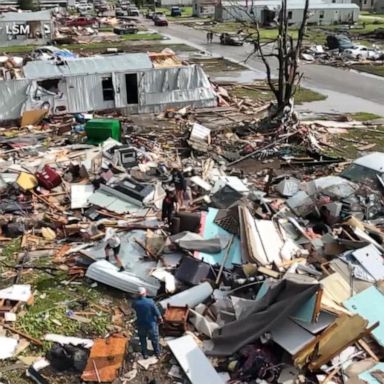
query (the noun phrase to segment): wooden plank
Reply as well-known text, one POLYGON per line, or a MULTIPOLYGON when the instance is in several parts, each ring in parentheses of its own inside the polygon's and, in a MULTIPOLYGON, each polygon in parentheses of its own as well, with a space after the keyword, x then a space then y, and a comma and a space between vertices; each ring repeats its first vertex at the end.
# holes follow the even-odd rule
POLYGON ((116 335, 105 339, 99 339, 95 340, 88 359, 86 367, 82 374, 81 379, 84 381, 111 382, 116 379, 124 360, 128 339, 125 337, 116 335))
POLYGON ((43 346, 43 343, 39 340, 32 337, 5 324, 0 325, 5 329, 11 331, 9 332, 15 333, 21 336, 30 341, 34 344, 39 346, 43 346))

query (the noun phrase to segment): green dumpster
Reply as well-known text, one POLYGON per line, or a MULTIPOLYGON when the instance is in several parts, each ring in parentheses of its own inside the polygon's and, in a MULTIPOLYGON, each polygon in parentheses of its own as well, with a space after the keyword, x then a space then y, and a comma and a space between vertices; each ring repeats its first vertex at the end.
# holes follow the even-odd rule
POLYGON ((108 138, 112 138, 118 141, 122 140, 121 139, 121 122, 117 119, 92 119, 86 122, 85 131, 87 135, 87 143, 92 144, 98 144, 108 139, 108 138))

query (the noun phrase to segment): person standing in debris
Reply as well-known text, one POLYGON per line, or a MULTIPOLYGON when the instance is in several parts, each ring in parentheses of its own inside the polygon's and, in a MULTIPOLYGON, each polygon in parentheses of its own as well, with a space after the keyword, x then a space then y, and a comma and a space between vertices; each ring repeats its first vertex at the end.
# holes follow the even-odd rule
POLYGON ((184 177, 183 172, 176 166, 175 166, 172 171, 172 181, 174 185, 176 190, 176 194, 177 202, 179 206, 179 208, 184 206, 184 193, 186 189, 186 181, 184 177))
POLYGON ((207 37, 207 44, 209 44, 210 40, 210 32, 207 32, 206 39, 207 37))
POLYGON ((209 34, 209 42, 212 43, 213 41, 213 35, 214 35, 212 31, 210 31, 209 34))
POLYGON ((168 189, 166 191, 166 195, 162 203, 162 220, 167 222, 168 225, 172 224, 171 223, 172 215, 177 203, 177 199, 175 195, 174 190, 168 189))
POLYGON ((119 255, 121 244, 121 242, 114 229, 109 227, 110 228, 107 228, 104 240, 106 244, 104 250, 105 250, 106 260, 110 262, 110 252, 113 252, 114 257, 116 261, 116 263, 119 268, 119 272, 121 272, 125 270, 123 266, 120 258, 119 255))
POLYGON ((136 323, 141 346, 142 355, 144 359, 148 359, 147 342, 147 338, 151 339, 152 346, 156 356, 159 358, 160 354, 159 335, 158 324, 163 322, 162 317, 157 307, 152 299, 146 297, 147 293, 145 287, 140 287, 138 291, 139 296, 133 303, 132 308, 135 310, 137 318, 136 323))

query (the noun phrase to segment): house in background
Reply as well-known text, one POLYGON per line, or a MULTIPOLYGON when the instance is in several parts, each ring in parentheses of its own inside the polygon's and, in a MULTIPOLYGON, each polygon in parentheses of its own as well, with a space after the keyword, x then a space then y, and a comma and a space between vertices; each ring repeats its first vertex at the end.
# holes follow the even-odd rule
MULTIPOLYGON (((268 25, 276 21, 281 7, 281 1, 277 0, 256 0, 252 2, 241 0, 235 3, 231 1, 224 1, 215 6, 215 21, 240 21, 253 22, 257 21, 261 25, 268 25)), ((344 2, 349 0, 331 0, 336 2, 320 1, 310 1, 309 10, 308 25, 327 25, 347 23, 354 23, 358 21, 360 10, 358 6, 349 2, 344 2)), ((288 18, 288 22, 290 26, 299 25, 302 21, 304 12, 305 4, 304 0, 288 0, 287 4, 288 18)))
MULTIPOLYGON (((43 9, 47 8, 60 7, 66 8, 67 7, 71 7, 75 6, 75 1, 77 0, 39 0, 38 3, 39 7, 43 8, 43 9)), ((18 0, 0 0, 0 7, 4 7, 8 6, 18 8, 18 0)))
POLYGON ((217 0, 192 0, 192 15, 196 17, 204 17, 213 16, 215 13, 215 7, 217 3, 217 0))
POLYGON ((23 44, 45 44, 52 39, 53 31, 53 23, 51 13, 48 9, 44 11, 32 12, 9 12, 0 14, 0 46, 7 46, 23 44))
POLYGON ((0 81, 0 120, 11 120, 18 119, 24 111, 40 109, 46 109, 55 115, 60 114, 119 109, 125 114, 148 113, 158 113, 168 108, 181 108, 186 106, 197 107, 207 107, 216 106, 216 97, 207 76, 199 65, 183 65, 181 61, 173 60, 172 54, 164 55, 163 59, 159 55, 153 56, 144 53, 134 53, 117 55, 80 58, 66 61, 59 64, 46 61, 30 61, 23 68, 23 78, 0 81))
POLYGON ((378 1, 372 0, 352 0, 352 3, 358 5, 361 11, 373 11, 375 6, 375 3, 378 1))
POLYGON ((384 0, 374 0, 374 3, 373 8, 374 12, 380 13, 384 13, 384 0))

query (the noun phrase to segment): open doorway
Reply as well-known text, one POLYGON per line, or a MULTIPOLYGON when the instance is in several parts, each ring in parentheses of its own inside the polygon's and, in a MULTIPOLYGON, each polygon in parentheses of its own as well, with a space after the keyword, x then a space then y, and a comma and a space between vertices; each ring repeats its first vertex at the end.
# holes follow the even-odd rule
POLYGON ((135 73, 133 74, 126 74, 125 76, 126 84, 127 100, 127 104, 138 104, 138 89, 137 74, 135 73))

